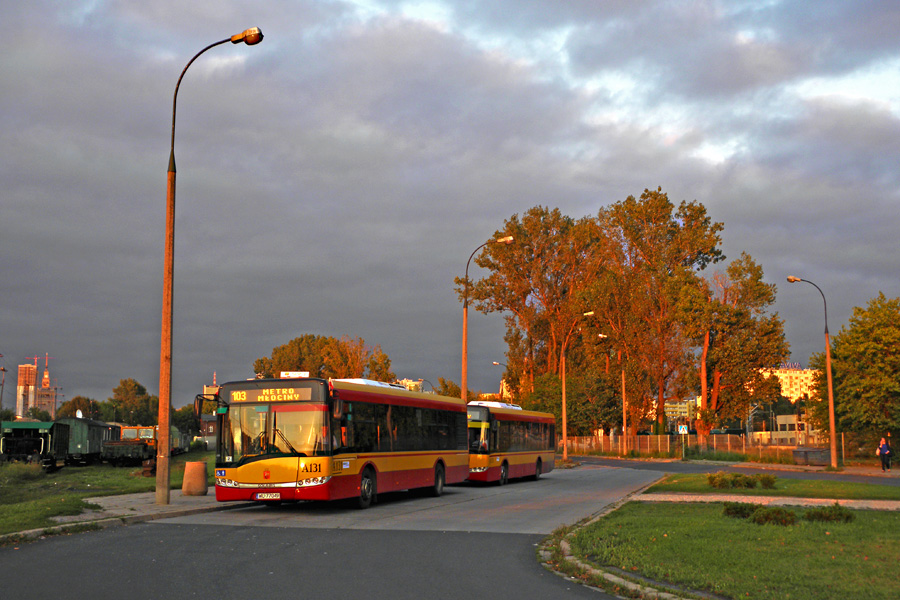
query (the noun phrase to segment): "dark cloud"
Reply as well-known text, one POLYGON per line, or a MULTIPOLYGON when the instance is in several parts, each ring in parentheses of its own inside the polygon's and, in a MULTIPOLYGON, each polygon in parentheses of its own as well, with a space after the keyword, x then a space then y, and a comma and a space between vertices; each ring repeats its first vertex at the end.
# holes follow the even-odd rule
MULTIPOLYGON (((186 62, 205 45, 254 25, 263 28, 266 41, 255 47, 225 44, 194 62, 179 89, 176 146, 178 177, 176 220, 174 403, 182 406, 217 372, 219 379, 251 377, 253 361, 302 333, 359 337, 389 353, 400 377, 459 380, 462 314, 453 284, 470 253, 514 215, 541 204, 577 217, 659 185, 675 200, 699 200, 725 228, 725 254, 751 253, 779 289, 778 307, 798 362, 821 350, 822 316, 816 291, 784 282, 789 273, 816 281, 828 294, 830 327, 836 333, 853 311, 881 291, 896 297, 897 95, 843 97, 809 87, 811 81, 834 75, 870 75, 897 57, 896 8, 884 2, 817 3, 817 11, 777 3, 455 2, 444 5, 449 21, 436 23, 403 16, 408 4, 388 2, 359 7, 350 2, 182 3, 169 0, 134 4, 7 3, 1 10, 10 43, 0 60, 0 140, 6 152, 0 165, 1 363, 12 371, 28 357, 50 355, 50 370, 66 396, 108 397, 121 378, 133 377, 157 393, 166 173, 174 85, 186 62)), ((505 348, 502 316, 470 314, 470 385, 496 390, 505 348)))

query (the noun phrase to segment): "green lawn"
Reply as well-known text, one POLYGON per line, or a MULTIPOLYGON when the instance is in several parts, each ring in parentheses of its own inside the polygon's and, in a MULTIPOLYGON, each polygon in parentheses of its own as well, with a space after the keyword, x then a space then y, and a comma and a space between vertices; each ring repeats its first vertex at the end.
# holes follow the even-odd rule
MULTIPOLYGON (((67 467, 52 473, 46 473, 37 465, 9 464, 3 463, 0 467, 0 534, 50 527, 56 524, 52 517, 78 514, 91 507, 82 499, 99 496, 155 491, 155 477, 142 477, 140 467, 115 468, 105 464, 82 467, 67 467)), ((206 461, 211 473, 215 452, 205 452, 193 452, 170 458, 170 483, 172 488, 181 488, 185 461, 206 461)))
MULTIPOLYGON (((793 526, 757 525, 749 521, 724 516, 722 503, 653 503, 631 502, 596 522, 576 532, 570 539, 573 552, 596 565, 617 567, 625 572, 733 598, 821 600, 855 598, 880 599, 897 598, 900 578, 900 512, 853 511, 855 518, 851 523, 812 522, 801 519, 793 526)), ((794 509, 799 516, 804 510, 794 509)))
POLYGON ((646 493, 663 493, 732 494, 752 496, 781 496, 815 498, 891 500, 900 500, 900 487, 881 485, 874 483, 849 483, 825 480, 806 480, 777 478, 775 489, 765 489, 758 486, 752 489, 719 489, 708 486, 706 474, 674 474, 666 477, 666 479, 650 488, 646 493))

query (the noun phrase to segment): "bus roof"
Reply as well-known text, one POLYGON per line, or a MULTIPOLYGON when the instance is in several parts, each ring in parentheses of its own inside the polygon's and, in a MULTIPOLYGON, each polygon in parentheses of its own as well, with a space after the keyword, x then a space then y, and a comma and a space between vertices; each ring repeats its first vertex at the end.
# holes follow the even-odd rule
POLYGON ((500 420, 509 420, 551 422, 555 422, 555 416, 551 413, 523 410, 515 404, 516 408, 510 408, 502 406, 494 406, 501 403, 492 403, 481 401, 472 401, 467 406, 478 407, 483 407, 488 409, 490 413, 500 420))
POLYGON ((341 392, 340 399, 366 401, 368 396, 374 402, 376 395, 379 402, 386 402, 390 404, 417 406, 447 410, 457 410, 463 413, 466 409, 465 400, 430 393, 409 391, 405 387, 366 380, 350 380, 334 379, 330 381, 332 388, 341 392))
POLYGON ((465 402, 460 398, 453 398, 430 393, 408 391, 403 385, 393 384, 360 378, 344 379, 324 379, 311 377, 309 378, 286 378, 256 379, 241 381, 234 381, 223 384, 219 389, 233 386, 264 385, 276 389, 283 387, 289 387, 294 383, 302 381, 317 382, 328 385, 333 389, 340 392, 339 397, 344 400, 351 401, 373 402, 466 412, 465 402))

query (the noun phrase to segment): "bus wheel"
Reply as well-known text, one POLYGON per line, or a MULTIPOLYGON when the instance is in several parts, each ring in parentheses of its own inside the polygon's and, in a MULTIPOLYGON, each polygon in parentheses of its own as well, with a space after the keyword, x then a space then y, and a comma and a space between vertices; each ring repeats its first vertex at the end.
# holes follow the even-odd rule
POLYGON ((366 468, 361 475, 360 488, 360 494, 358 500, 358 505, 360 509, 368 508, 372 503, 375 498, 377 491, 377 485, 375 473, 371 468, 366 468))
POLYGON ((431 495, 434 497, 440 497, 443 493, 445 482, 444 465, 439 464, 435 466, 434 480, 434 484, 431 490, 431 495))
POLYGON ((536 481, 539 480, 542 473, 542 463, 541 459, 538 459, 536 463, 534 478, 532 478, 536 481))
POLYGON ((509 469, 508 464, 504 462, 501 467, 499 482, 498 483, 502 486, 508 483, 509 478, 509 474, 508 469, 509 469))

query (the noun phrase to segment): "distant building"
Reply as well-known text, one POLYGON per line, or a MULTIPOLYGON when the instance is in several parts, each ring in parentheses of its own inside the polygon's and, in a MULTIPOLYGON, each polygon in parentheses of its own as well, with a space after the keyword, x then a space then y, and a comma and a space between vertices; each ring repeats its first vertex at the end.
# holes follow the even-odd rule
POLYGON ((670 401, 665 403, 664 408, 665 415, 670 423, 690 423, 695 419, 699 405, 700 398, 681 401, 670 401))
POLYGON ((201 423, 199 437, 204 443, 207 449, 215 447, 217 431, 217 420, 216 415, 211 415, 203 414, 201 417, 201 423))
POLYGON ((50 414, 51 419, 55 420, 56 416, 57 402, 57 387, 51 385, 49 370, 49 355, 45 362, 45 367, 40 388, 36 392, 34 405, 38 410, 45 411, 50 414))
POLYGON ((787 398, 793 403, 805 396, 812 397, 813 393, 813 384, 814 376, 817 370, 813 369, 803 369, 798 366, 784 366, 780 368, 764 370, 762 373, 768 377, 773 375, 778 378, 781 385, 782 395, 787 398))
POLYGON ((804 410, 799 416, 795 414, 775 416, 774 431, 752 432, 752 438, 756 444, 785 446, 790 445, 816 445, 824 443, 824 438, 819 431, 812 428, 806 419, 806 413, 804 410))
POLYGON ((27 411, 35 404, 36 390, 36 377, 37 369, 36 364, 25 364, 18 367, 18 377, 16 397, 16 406, 15 413, 17 417, 24 417, 27 411))
POLYGON ((19 365, 16 402, 16 417, 25 417, 32 408, 47 412, 52 420, 56 418, 58 391, 57 386, 52 386, 49 371, 49 361, 51 357, 45 356, 45 367, 40 387, 37 384, 37 363, 38 357, 34 357, 35 364, 19 365))

